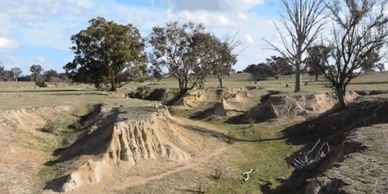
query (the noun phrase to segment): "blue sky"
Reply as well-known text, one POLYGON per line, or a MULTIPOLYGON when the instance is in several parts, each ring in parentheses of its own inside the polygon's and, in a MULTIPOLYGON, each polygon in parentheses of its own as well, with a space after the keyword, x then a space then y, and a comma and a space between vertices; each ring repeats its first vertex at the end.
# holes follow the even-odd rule
POLYGON ((144 37, 148 35, 154 25, 163 25, 167 22, 172 21, 204 23, 208 29, 221 38, 228 34, 238 33, 237 37, 242 43, 241 48, 242 52, 239 57, 239 61, 235 68, 242 69, 249 64, 257 63, 274 54, 263 40, 264 38, 275 42, 279 41, 273 23, 277 21, 281 8, 279 0, 113 0, 10 0, 0 0, 0 64, 7 68, 16 67, 21 67, 25 74, 29 74, 29 67, 33 64, 41 64, 44 69, 53 69, 61 71, 64 64, 72 60, 73 55, 69 48, 71 45, 70 36, 87 27, 90 19, 99 16, 124 24, 131 23, 139 29, 144 37))

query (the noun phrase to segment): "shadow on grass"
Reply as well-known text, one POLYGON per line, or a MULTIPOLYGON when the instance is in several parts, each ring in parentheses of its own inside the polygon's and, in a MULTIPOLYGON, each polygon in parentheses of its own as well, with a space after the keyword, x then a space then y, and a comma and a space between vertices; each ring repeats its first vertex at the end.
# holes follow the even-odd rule
POLYGON ((244 142, 248 143, 263 142, 273 141, 285 139, 283 137, 275 138, 257 139, 244 139, 236 137, 216 131, 199 127, 194 126, 190 125, 184 125, 180 124, 181 126, 185 128, 202 134, 205 135, 216 138, 228 143, 235 142, 244 142))
POLYGON ((51 190, 57 192, 62 192, 61 189, 61 188, 67 180, 69 176, 70 175, 64 175, 66 176, 62 176, 54 179, 46 183, 43 189, 46 190, 51 190))
POLYGON ((349 85, 375 85, 384 84, 388 84, 388 81, 383 81, 379 82, 361 82, 349 83, 349 85))
MULTIPOLYGON (((103 119, 98 120, 94 120, 95 124, 96 124, 97 128, 91 131, 89 130, 85 130, 80 133, 78 139, 73 143, 67 147, 63 148, 56 149, 53 154, 55 156, 60 156, 56 159, 51 161, 46 162, 45 165, 50 166, 73 159, 74 158, 84 155, 97 155, 106 152, 109 143, 112 135, 113 127, 112 123, 117 121, 119 119, 118 116, 121 112, 120 113, 117 108, 116 110, 112 110, 113 113, 107 116, 103 119)), ((91 125, 87 121, 85 124, 91 125)))

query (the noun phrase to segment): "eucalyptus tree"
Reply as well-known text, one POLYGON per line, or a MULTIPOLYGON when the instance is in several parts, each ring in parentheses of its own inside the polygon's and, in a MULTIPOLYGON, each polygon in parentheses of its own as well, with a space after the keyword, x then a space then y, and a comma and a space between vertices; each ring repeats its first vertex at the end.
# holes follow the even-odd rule
POLYGON ((138 29, 130 24, 124 25, 119 24, 112 21, 108 21, 102 17, 98 17, 89 21, 89 26, 85 29, 76 34, 71 37, 72 43, 75 44, 71 48, 75 55, 73 61, 67 64, 64 68, 67 72, 77 78, 76 81, 89 82, 94 83, 96 87, 100 87, 103 84, 109 85, 111 91, 115 91, 118 86, 119 88, 121 75, 127 70, 135 68, 139 66, 145 65, 144 60, 145 60, 144 45, 143 40, 138 29))

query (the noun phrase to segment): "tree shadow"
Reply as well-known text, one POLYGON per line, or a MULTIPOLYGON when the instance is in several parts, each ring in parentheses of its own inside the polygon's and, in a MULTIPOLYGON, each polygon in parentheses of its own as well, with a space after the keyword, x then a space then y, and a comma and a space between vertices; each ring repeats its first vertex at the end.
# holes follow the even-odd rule
POLYGON ((236 137, 216 131, 199 127, 191 125, 183 124, 177 124, 185 128, 201 134, 216 138, 223 141, 228 143, 235 142, 244 142, 248 143, 263 142, 274 141, 281 140, 285 139, 282 137, 276 138, 256 139, 244 139, 236 137))
POLYGON ((47 182, 46 183, 43 189, 44 190, 51 190, 55 192, 62 192, 61 188, 65 183, 67 180, 69 176, 70 175, 66 175, 59 177, 47 182))
POLYGON ((365 126, 384 123, 388 123, 388 99, 375 99, 373 100, 366 100, 352 104, 346 109, 341 110, 337 109, 323 114, 319 116, 287 128, 282 132, 288 143, 294 145, 303 145, 303 147, 285 159, 289 165, 293 166, 292 161, 302 152, 306 152, 312 148, 319 138, 324 142, 328 142, 331 148, 331 152, 324 158, 306 167, 299 169, 295 169, 291 176, 281 185, 272 191, 272 193, 297 193, 304 190, 307 180, 317 176, 333 166, 335 162, 341 162, 347 154, 359 152, 367 148, 360 143, 350 142, 345 141, 348 136, 354 129, 365 126))
POLYGON ((118 109, 114 109, 111 114, 107 116, 102 119, 93 121, 93 123, 85 123, 89 125, 90 129, 85 130, 80 133, 76 141, 67 147, 63 148, 56 149, 53 153, 54 156, 58 156, 58 158, 54 160, 46 162, 45 165, 51 166, 59 163, 64 162, 83 155, 96 155, 100 154, 105 153, 107 149, 113 133, 114 122, 125 120, 125 118, 119 118, 118 114, 122 113, 118 109), (97 128, 92 130, 91 124, 97 128))
POLYGON ((351 85, 375 85, 384 84, 388 84, 388 81, 382 81, 378 82, 374 81, 376 82, 352 82, 348 84, 351 85))

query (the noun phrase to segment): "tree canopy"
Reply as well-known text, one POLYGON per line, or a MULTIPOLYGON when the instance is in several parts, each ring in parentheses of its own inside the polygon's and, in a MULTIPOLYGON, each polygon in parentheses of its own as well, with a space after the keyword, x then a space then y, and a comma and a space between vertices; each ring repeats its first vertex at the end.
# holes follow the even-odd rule
POLYGON ((144 65, 144 44, 138 29, 130 24, 124 25, 118 24, 112 21, 108 21, 101 17, 99 17, 89 21, 89 27, 72 36, 71 39, 74 46, 71 48, 75 55, 73 62, 67 64, 64 68, 73 80, 89 83, 94 83, 96 87, 100 87, 102 84, 109 85, 110 90, 114 91, 120 84, 120 76, 125 70, 144 65))

